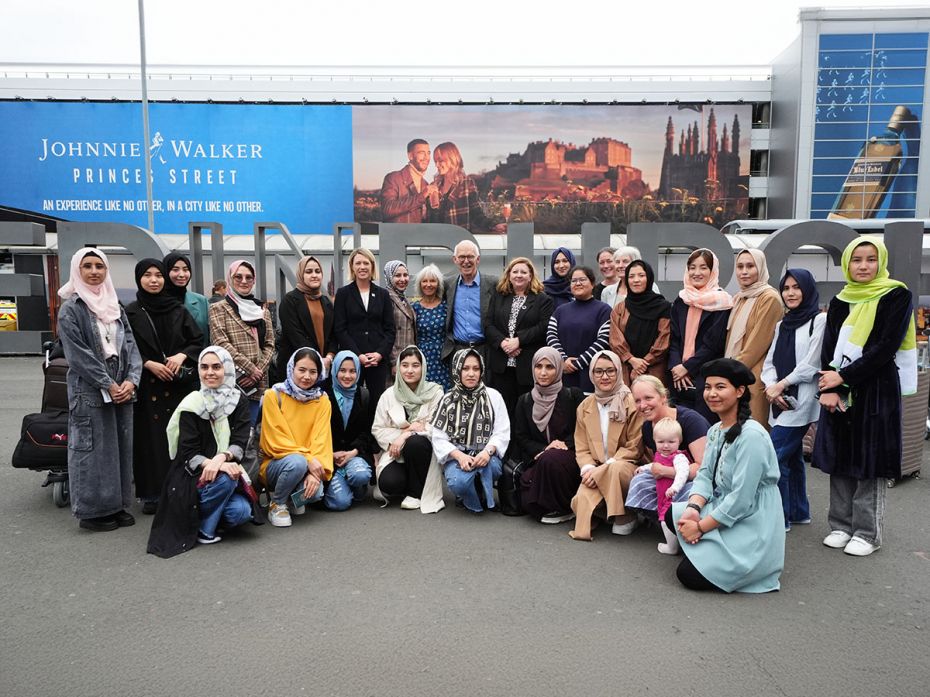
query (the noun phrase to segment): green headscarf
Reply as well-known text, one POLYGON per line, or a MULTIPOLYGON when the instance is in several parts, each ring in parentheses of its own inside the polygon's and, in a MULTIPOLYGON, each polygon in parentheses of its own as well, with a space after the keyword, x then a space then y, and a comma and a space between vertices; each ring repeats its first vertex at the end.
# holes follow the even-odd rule
POLYGON ((394 386, 395 395, 407 413, 416 414, 422 405, 430 403, 438 395, 444 394, 441 385, 426 380, 426 371, 427 363, 424 355, 418 347, 411 345, 399 352, 396 362, 396 372, 394 386), (416 390, 412 390, 403 379, 400 368, 401 356, 408 348, 416 351, 422 366, 422 376, 417 386, 416 390))

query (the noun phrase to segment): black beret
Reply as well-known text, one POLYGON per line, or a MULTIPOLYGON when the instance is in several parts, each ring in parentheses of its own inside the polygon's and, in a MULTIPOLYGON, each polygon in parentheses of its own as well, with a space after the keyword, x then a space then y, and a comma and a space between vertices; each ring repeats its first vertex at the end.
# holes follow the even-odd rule
POLYGON ((703 377, 706 378, 711 376, 722 377, 731 382, 735 387, 752 385, 756 382, 756 378, 750 369, 741 362, 734 359, 726 358, 720 358, 705 363, 701 372, 703 377))

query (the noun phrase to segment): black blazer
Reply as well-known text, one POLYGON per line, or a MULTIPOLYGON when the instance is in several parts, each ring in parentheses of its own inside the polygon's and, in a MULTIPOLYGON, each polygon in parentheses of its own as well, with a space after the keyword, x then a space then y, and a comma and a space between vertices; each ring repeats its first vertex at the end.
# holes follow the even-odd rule
MULTIPOLYGON (((461 275, 457 274, 444 281, 444 294, 448 307, 445 326, 446 330, 446 337, 442 351, 442 359, 445 360, 452 355, 454 347, 454 309, 456 292, 461 275)), ((480 307, 483 328, 485 320, 488 314, 491 297, 496 293, 496 287, 499 279, 495 276, 488 274, 480 273, 479 283, 480 307)))
POLYGON ((577 408, 585 398, 584 391, 575 387, 564 387, 557 396, 552 420, 564 423, 564 427, 560 432, 550 433, 551 438, 546 440, 545 435, 539 431, 532 419, 532 412, 534 401, 530 392, 519 396, 514 413, 512 428, 513 437, 508 455, 523 461, 525 467, 532 467, 538 454, 544 450, 552 440, 562 440, 573 451, 577 408))
POLYGON ((370 466, 374 466, 374 454, 380 450, 377 442, 371 432, 374 416, 375 406, 366 387, 359 385, 357 389, 350 414, 348 424, 344 426, 341 412, 332 387, 326 389, 332 406, 331 418, 332 444, 334 452, 358 449, 359 456, 363 458, 370 466))
POLYGON ((668 364, 670 369, 682 363, 697 386, 697 381, 700 380, 703 387, 703 381, 700 377, 701 368, 708 361, 723 357, 726 345, 727 325, 731 310, 724 310, 712 312, 702 312, 695 341, 695 353, 686 361, 682 361, 686 323, 689 306, 680 298, 676 298, 670 310, 670 340, 668 364))
POLYGON ((278 335, 277 358, 280 374, 283 375, 290 356, 298 349, 304 347, 314 348, 323 356, 336 353, 336 338, 333 330, 334 320, 334 308, 329 298, 324 294, 320 300, 323 312, 323 326, 324 346, 318 346, 316 335, 304 294, 295 288, 282 298, 278 312, 281 330, 278 335))
POLYGON ((340 349, 350 350, 357 355, 364 353, 375 352, 381 354, 383 365, 389 361, 395 338, 395 329, 392 302, 388 295, 389 291, 373 283, 370 287, 369 305, 366 312, 358 287, 354 281, 337 290, 334 306, 334 329, 340 349))
MULTIPOLYGON (((546 335, 548 323, 554 308, 553 298, 542 292, 535 294, 528 294, 524 304, 518 314, 515 333, 520 342, 521 352, 516 361, 516 371, 518 382, 524 386, 533 384, 532 361, 535 352, 546 344, 546 335)), ((509 336, 508 325, 513 302, 515 296, 495 292, 491 297, 488 311, 484 318, 484 332, 488 346, 488 369, 494 373, 502 373, 506 370, 507 357, 499 344, 509 336)))

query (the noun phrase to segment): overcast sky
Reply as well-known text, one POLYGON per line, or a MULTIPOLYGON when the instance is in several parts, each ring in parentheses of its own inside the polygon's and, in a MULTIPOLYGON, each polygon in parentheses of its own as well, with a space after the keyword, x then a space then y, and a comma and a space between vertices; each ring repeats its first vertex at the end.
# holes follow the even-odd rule
MULTIPOLYGON (((153 64, 212 65, 350 65, 481 66, 766 65, 799 34, 798 4, 776 0, 669 0, 629 3, 618 0, 589 0, 579 3, 482 0, 448 3, 327 2, 280 0, 147 0, 145 9, 148 61, 153 64)), ((0 30, 0 62, 53 63, 137 63, 139 59, 137 0, 4 0, 0 30)), ((849 1, 821 0, 804 6, 839 7, 854 4, 849 1)), ((861 4, 876 7, 903 6, 893 0, 870 0, 861 4)))

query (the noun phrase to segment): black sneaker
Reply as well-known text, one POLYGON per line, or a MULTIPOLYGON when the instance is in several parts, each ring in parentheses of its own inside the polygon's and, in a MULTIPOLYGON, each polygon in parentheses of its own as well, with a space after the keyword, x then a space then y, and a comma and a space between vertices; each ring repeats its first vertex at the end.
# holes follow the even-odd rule
POLYGON ((90 518, 79 520, 79 527, 93 532, 112 531, 118 529, 119 526, 114 516, 101 516, 103 517, 90 518))
POLYGON ((113 518, 119 527, 128 527, 135 524, 135 518, 131 514, 124 510, 113 515, 113 518))

